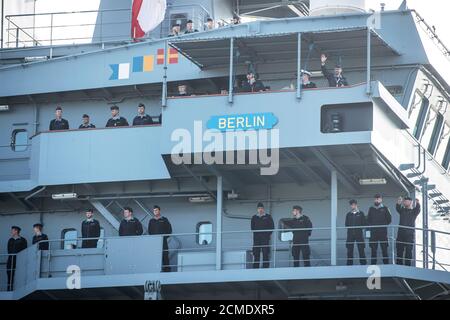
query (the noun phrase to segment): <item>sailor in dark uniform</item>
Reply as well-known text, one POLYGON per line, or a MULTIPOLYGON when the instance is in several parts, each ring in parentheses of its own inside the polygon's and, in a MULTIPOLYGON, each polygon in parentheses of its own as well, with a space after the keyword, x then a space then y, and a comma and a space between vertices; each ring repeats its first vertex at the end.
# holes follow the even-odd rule
POLYGON ((370 207, 368 214, 367 220, 367 224, 370 229, 370 237, 369 241, 371 249, 371 264, 376 266, 377 262, 377 255, 378 245, 380 245, 382 253, 383 259, 383 264, 389 264, 388 249, 388 237, 387 226, 391 224, 392 219, 391 214, 388 207, 384 206, 382 196, 376 193, 375 198, 374 206, 370 207))
POLYGON ((341 87, 348 86, 348 83, 346 79, 343 75, 343 70, 341 65, 337 64, 334 69, 334 73, 330 73, 327 68, 326 65, 327 57, 324 53, 321 56, 321 69, 324 76, 328 81, 329 85, 329 87, 341 87))
POLYGON ((366 224, 366 218, 364 212, 360 211, 356 200, 351 200, 349 203, 351 208, 350 212, 348 212, 346 216, 345 225, 348 229, 347 230, 347 240, 346 244, 347 252, 347 265, 351 266, 355 262, 353 261, 354 253, 354 248, 355 242, 358 248, 360 263, 362 266, 367 264, 365 252, 364 228, 354 228, 357 227, 364 227, 366 224))
POLYGON ((398 231, 396 244, 397 252, 397 264, 402 265, 411 266, 412 262, 414 242, 415 242, 415 229, 409 229, 411 228, 415 228, 415 223, 416 219, 420 213, 421 209, 420 203, 419 199, 416 199, 416 204, 413 208, 412 198, 406 197, 403 199, 400 197, 397 202, 396 209, 400 216, 399 228, 398 231), (410 227, 408 228, 401 228, 404 227, 410 227))
POLYGON ((124 219, 121 221, 119 229, 119 236, 139 236, 143 234, 143 228, 141 222, 133 216, 133 212, 132 208, 126 207, 125 207, 123 211, 124 219))
POLYGON ((241 90, 243 92, 260 92, 265 90, 265 86, 264 85, 261 81, 256 79, 256 75, 252 72, 248 72, 247 75, 247 79, 243 81, 243 82, 241 90))
POLYGON ((32 243, 33 245, 37 243, 38 245, 38 250, 49 250, 49 246, 48 237, 46 234, 42 233, 43 228, 43 224, 39 223, 37 223, 33 225, 33 230, 35 234, 32 239, 32 243))
POLYGON ((90 123, 90 119, 89 115, 85 114, 82 117, 82 123, 79 127, 79 129, 89 129, 96 128, 95 125, 94 125, 90 123))
POLYGON ((192 20, 188 20, 186 25, 186 29, 184 33, 187 34, 198 32, 199 32, 198 30, 193 28, 193 22, 192 20))
POLYGON ((110 108, 111 110, 112 117, 109 119, 106 125, 106 127, 122 127, 129 126, 127 120, 119 115, 119 107, 115 105, 110 108))
POLYGON ((86 219, 82 223, 81 227, 82 233, 82 248, 97 248, 97 244, 101 233, 100 223, 95 219, 93 218, 94 214, 93 209, 87 209, 85 215, 86 213, 86 219))
POLYGON ((293 219, 285 221, 285 223, 289 229, 292 229, 293 236, 292 247, 292 254, 294 261, 294 267, 300 267, 300 253, 302 254, 303 262, 305 267, 310 267, 310 253, 309 238, 311 235, 313 226, 311 221, 309 217, 303 214, 303 209, 299 206, 294 206, 292 211, 293 219))
POLYGON ((62 118, 62 109, 59 105, 56 109, 55 114, 55 119, 54 119, 50 122, 49 129, 51 131, 64 130, 68 130, 69 128, 69 122, 65 119, 62 118))
POLYGON ((171 32, 168 36, 168 37, 172 37, 179 36, 181 33, 181 25, 177 23, 178 24, 174 24, 172 28, 171 32))
POLYGON ((312 74, 308 71, 304 70, 302 70, 302 89, 308 89, 317 88, 316 84, 313 82, 311 82, 311 78, 312 74))
POLYGON ((141 102, 138 106, 138 115, 134 118, 133 122, 133 126, 151 125, 153 122, 152 118, 147 114, 145 114, 145 105, 142 103, 141 102))
POLYGON ((274 223, 271 215, 265 212, 264 206, 262 203, 258 203, 257 208, 258 213, 252 217, 251 222, 251 229, 253 232, 253 254, 254 258, 253 267, 256 269, 260 267, 260 263, 261 251, 263 256, 263 268, 269 268, 270 264, 270 242, 271 236, 273 232, 274 227, 274 223))
POLYGON ((7 274, 8 284, 7 291, 14 291, 14 278, 16 266, 17 254, 27 248, 27 242, 25 238, 21 237, 20 232, 21 232, 21 228, 17 226, 11 226, 11 237, 8 242, 7 247, 7 253, 9 254, 7 262, 7 274))
POLYGON ((149 235, 164 235, 163 240, 162 270, 164 272, 169 272, 171 271, 169 258, 168 235, 172 234, 172 227, 169 221, 166 217, 161 216, 161 210, 159 206, 155 205, 153 209, 154 217, 149 222, 148 227, 148 231, 149 235))

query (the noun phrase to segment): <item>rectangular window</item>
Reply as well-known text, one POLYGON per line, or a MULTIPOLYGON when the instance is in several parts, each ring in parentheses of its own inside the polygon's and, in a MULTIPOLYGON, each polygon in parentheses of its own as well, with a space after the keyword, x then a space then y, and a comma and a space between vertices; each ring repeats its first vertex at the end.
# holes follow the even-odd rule
POLYGON ((450 141, 449 139, 447 146, 444 156, 442 164, 443 167, 448 170, 449 169, 450 161, 450 141))
POLYGON ((73 229, 64 229, 62 232, 62 237, 63 241, 62 245, 62 249, 67 250, 76 249, 77 247, 77 240, 78 234, 77 230, 73 229))
POLYGON ((444 116, 440 113, 438 113, 437 116, 434 127, 430 142, 428 147, 428 151, 433 155, 435 154, 437 146, 438 146, 438 142, 441 136, 444 123, 444 116))
POLYGON ((17 152, 26 151, 28 146, 28 134, 26 130, 24 129, 17 129, 12 132, 11 141, 11 149, 15 152, 17 152))
POLYGON ((212 243, 213 239, 213 226, 211 222, 201 222, 197 224, 196 232, 197 234, 197 243, 200 245, 208 245, 212 243))
POLYGON ((423 133, 427 118, 429 109, 429 101, 426 97, 422 98, 422 101, 419 113, 413 133, 414 136, 419 142, 421 138, 423 133))

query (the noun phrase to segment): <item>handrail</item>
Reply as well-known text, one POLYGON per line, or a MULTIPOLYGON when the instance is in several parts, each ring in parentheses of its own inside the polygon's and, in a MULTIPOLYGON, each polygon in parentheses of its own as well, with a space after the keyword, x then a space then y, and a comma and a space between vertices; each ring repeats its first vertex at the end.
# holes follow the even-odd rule
POLYGON ((129 8, 122 8, 118 9, 114 9, 94 10, 76 11, 72 11, 48 12, 44 13, 26 14, 6 15, 5 14, 5 18, 12 17, 20 17, 33 16, 50 15, 69 14, 90 13, 108 12, 125 11, 131 11, 131 9, 129 8))
MULTIPOLYGON (((144 125, 134 126, 133 125, 118 127, 107 127, 87 128, 77 129, 57 130, 51 130, 41 131, 33 135, 29 138, 30 140, 42 134, 49 134, 65 132, 76 132, 83 131, 81 132, 92 131, 106 130, 125 129, 135 128, 156 127, 160 127, 163 125, 159 123, 155 123, 157 124, 144 125)), ((158 116, 153 116, 156 117, 158 116)))
MULTIPOLYGON (((290 228, 282 229, 278 228, 262 230, 243 230, 225 231, 219 232, 223 235, 230 234, 242 234, 255 233, 274 232, 272 233, 280 232, 313 231, 327 231, 333 229, 330 227, 316 227, 312 228, 300 228, 302 229, 290 228)), ((398 228, 419 231, 423 231, 424 229, 417 227, 412 227, 390 224, 392 225, 371 225, 347 227, 343 226, 341 227, 337 227, 338 230, 367 229, 389 228, 392 229, 398 228)), ((52 242, 72 241, 93 240, 104 240, 122 238, 133 238, 137 236, 110 236, 108 237, 103 237, 83 238, 79 237, 75 238, 59 239, 51 239, 39 242, 41 243, 52 242)), ((206 232, 183 233, 179 233, 163 234, 152 235, 144 234, 138 237, 143 237, 166 236, 171 237, 196 236, 200 234, 210 234, 215 235, 219 233, 217 231, 206 232)), ((438 234, 446 235, 450 236, 450 232, 448 232, 430 229, 425 230, 429 232, 434 232, 438 234)))
POLYGON ((436 33, 435 31, 426 21, 416 10, 412 9, 411 11, 415 14, 418 19, 417 22, 422 23, 424 24, 427 29, 427 31, 431 33, 433 35, 429 37, 432 39, 430 40, 436 39, 441 47, 441 51, 443 52, 445 56, 450 57, 450 51, 436 33))
MULTIPOLYGON (((145 237, 151 238, 158 237, 169 237, 183 244, 181 237, 194 236, 206 233, 194 232, 188 233, 151 235, 120 237, 116 236, 66 239, 51 239, 34 244, 24 250, 34 250, 37 254, 40 244, 49 243, 49 250, 40 251, 39 255, 44 258, 40 264, 35 265, 36 261, 25 260, 33 267, 37 268, 32 279, 26 278, 27 283, 36 279, 54 277, 66 277, 66 266, 64 262, 71 263, 70 258, 82 259, 90 257, 97 257, 107 254, 109 246, 108 241, 112 239, 133 239, 145 237), (103 242, 103 247, 94 249, 79 249, 77 241, 96 240, 103 242), (72 249, 56 246, 52 248, 52 243, 62 244, 67 242, 76 244, 72 249)), ((312 237, 309 244, 312 250, 310 259, 303 257, 295 261, 291 256, 293 248, 303 245, 289 241, 281 241, 274 235, 272 243, 257 245, 256 248, 268 248, 272 253, 268 260, 263 258, 262 262, 271 268, 281 268, 292 267, 292 263, 301 263, 316 266, 330 266, 331 256, 330 252, 331 238, 321 236, 316 238, 312 237)), ((248 261, 248 256, 252 254, 252 248, 256 246, 249 243, 252 237, 248 237, 248 241, 225 245, 221 249, 224 253, 231 252, 240 252, 241 256, 246 255, 247 259, 238 259, 221 264, 229 268, 246 269, 251 268, 253 262, 248 261)), ((192 258, 204 254, 206 258, 218 250, 216 244, 202 245, 196 242, 190 242, 190 246, 165 249, 160 250, 154 247, 155 252, 168 252, 169 257, 173 258, 179 255, 187 255, 194 254, 192 258)), ((395 243, 399 243, 394 234, 395 228, 415 230, 422 230, 419 228, 395 225, 368 225, 348 227, 340 226, 335 229, 342 230, 384 228, 388 228, 387 238, 383 242, 389 244, 392 249, 389 253, 389 264, 395 265, 398 258, 395 251, 395 243)), ((183 272, 184 268, 195 270, 215 269, 216 261, 200 258, 193 260, 188 260, 184 263, 177 259, 170 259, 168 263, 162 265, 163 268, 167 267, 173 272, 183 272)), ((222 231, 222 235, 250 235, 260 232, 306 232, 310 230, 315 234, 319 231, 330 231, 332 227, 317 227, 301 229, 294 228, 261 230, 254 231, 248 230, 222 231)), ((105 265, 98 263, 83 269, 84 273, 97 272, 106 272, 105 265)), ((358 258, 350 258, 343 255, 341 249, 337 260, 340 265, 351 259, 355 262, 358 258)), ((414 257, 401 259, 409 265, 415 266, 422 261, 414 257)), ((342 249, 347 242, 345 236, 340 236, 335 243, 342 249)), ((19 274, 30 273, 29 266, 20 264, 16 266, 16 275, 18 268, 27 268, 20 270, 19 274)), ((441 270, 446 271, 450 264, 437 262, 434 256, 432 261, 438 265, 441 270)), ((416 241, 410 244, 422 249, 424 244, 416 241)), ((427 230, 443 235, 450 236, 450 232, 427 230)), ((18 254, 0 254, 1 262, 6 257, 14 256, 18 254)), ((436 249, 450 251, 450 248, 437 246, 436 249)), ((21 277, 19 283, 14 283, 21 286, 26 285, 21 277)), ((25 256, 29 259, 35 259, 28 252, 25 256)), ((208 235, 215 235, 218 231, 210 231, 208 235)), ((225 240, 235 240, 239 239, 234 236, 225 240)), ((366 245, 366 235, 363 240, 366 245)), ((129 272, 134 273, 132 267, 129 272)), ((141 272, 146 272, 144 267, 141 272)))
MULTIPOLYGON (((24 46, 28 46, 28 42, 34 45, 40 45, 49 42, 52 47, 56 42, 69 41, 91 40, 93 42, 103 42, 103 26, 110 24, 129 24, 131 21, 109 22, 103 23, 103 15, 110 13, 124 12, 124 14, 128 17, 132 10, 131 8, 119 8, 115 9, 91 10, 67 11, 22 14, 5 15, 9 27, 12 23, 15 27, 13 28, 7 27, 8 35, 10 30, 16 30, 17 33, 22 32, 32 39, 30 40, 20 40, 17 34, 15 41, 9 41, 9 36, 6 44, 8 46, 15 43, 17 48, 18 43, 23 43, 24 46), (67 38, 53 38, 53 31, 57 28, 66 28, 70 27, 74 28, 89 27, 94 27, 98 25, 97 23, 88 23, 68 25, 53 25, 53 17, 68 15, 84 15, 93 14, 97 14, 100 20, 100 36, 87 36, 67 38), (13 19, 27 18, 28 17, 50 17, 51 20, 50 25, 26 27, 22 28, 13 21, 13 19), (50 29, 49 39, 41 39, 37 40, 26 32, 29 28, 30 30, 43 29, 50 29)), ((209 11, 201 4, 182 4, 178 5, 167 5, 168 10, 186 7, 193 9, 191 19, 198 21, 199 24, 203 24, 204 20, 210 15, 209 11)), ((127 35, 121 33, 120 35, 108 35, 107 39, 115 38, 122 40, 133 41, 132 37, 126 33, 127 35)), ((163 23, 161 26, 161 32, 167 25, 163 23)), ((141 39, 151 39, 147 36, 141 39)), ((128 29, 124 28, 123 31, 128 29)))

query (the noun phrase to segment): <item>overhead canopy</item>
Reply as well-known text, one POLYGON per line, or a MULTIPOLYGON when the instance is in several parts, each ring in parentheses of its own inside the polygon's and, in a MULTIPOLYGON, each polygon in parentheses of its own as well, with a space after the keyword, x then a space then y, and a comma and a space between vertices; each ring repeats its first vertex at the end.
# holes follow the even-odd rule
MULTIPOLYGON (((320 52, 325 52, 335 60, 340 58, 344 61, 356 58, 365 58, 367 51, 367 29, 359 28, 360 29, 343 30, 327 32, 307 33, 302 33, 302 59, 306 59, 310 50, 312 50, 311 55, 316 55, 320 52)), ((235 65, 244 65, 250 61, 254 63, 286 62, 297 60, 297 32, 292 34, 239 38, 235 38, 234 42, 235 52, 235 65)), ((220 39, 200 39, 172 40, 170 45, 203 69, 219 68, 229 65, 230 49, 230 38, 222 38, 220 39)), ((371 32, 371 57, 393 56, 399 54, 393 49, 376 33, 371 32)))

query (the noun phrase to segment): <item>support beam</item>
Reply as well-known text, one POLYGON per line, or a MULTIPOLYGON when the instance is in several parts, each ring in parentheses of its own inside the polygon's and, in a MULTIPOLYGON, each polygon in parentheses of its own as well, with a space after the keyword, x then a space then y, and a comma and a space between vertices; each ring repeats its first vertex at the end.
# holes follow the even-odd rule
POLYGON ((428 269, 428 262, 429 258, 428 253, 428 242, 429 244, 428 237, 428 183, 429 179, 427 178, 423 178, 421 179, 422 187, 422 212, 423 246, 422 250, 423 254, 423 267, 424 269, 428 269))
POLYGON ((302 96, 302 92, 301 77, 302 77, 301 72, 301 62, 302 42, 302 34, 300 33, 298 33, 297 42, 297 85, 296 98, 300 100, 302 96))
POLYGON ((367 86, 366 91, 367 95, 371 95, 372 91, 371 86, 371 29, 369 26, 367 29, 367 77, 366 82, 367 80, 367 86))
POLYGON ((335 171, 337 172, 337 177, 340 182, 347 188, 349 189, 349 191, 356 195, 361 193, 358 186, 352 180, 348 178, 346 173, 345 172, 340 166, 333 162, 327 154, 323 151, 322 150, 313 148, 312 151, 315 156, 319 159, 321 163, 327 167, 330 172, 335 171))
POLYGON ((187 172, 204 188, 213 199, 216 199, 216 195, 214 194, 203 180, 195 175, 192 170, 191 170, 184 164, 182 165, 187 172))
POLYGON ((302 172, 303 173, 307 175, 310 180, 315 182, 319 185, 321 189, 326 190, 328 189, 328 183, 319 175, 304 161, 295 153, 291 150, 287 149, 284 153, 288 158, 292 157, 297 163, 301 168, 302 172))
POLYGON ((7 194, 19 205, 19 206, 28 211, 35 209, 17 197, 14 193, 11 192, 7 194))
MULTIPOLYGON (((143 211, 149 218, 153 218, 154 217, 153 213, 144 206, 144 204, 142 204, 139 200, 135 199, 132 200, 143 210, 143 211)), ((146 217, 145 217, 140 221, 142 222, 146 217)))
POLYGON ((230 47, 229 66, 229 95, 228 100, 231 105, 233 102, 233 95, 234 77, 233 79, 234 71, 234 38, 230 38, 230 47))
POLYGON ((337 178, 337 171, 332 169, 331 174, 331 265, 336 266, 337 264, 337 221, 338 201, 337 178))
POLYGON ((207 170, 216 176, 222 176, 224 180, 232 189, 243 190, 244 190, 246 186, 240 181, 238 177, 236 177, 232 171, 224 172, 225 171, 219 169, 216 165, 209 165, 208 167, 207 165, 207 170))
POLYGON ((222 176, 217 176, 217 184, 216 219, 216 270, 222 270, 222 222, 223 200, 223 180, 222 176))
POLYGON ((119 222, 101 202, 96 200, 89 200, 89 201, 92 205, 114 228, 114 229, 119 230, 120 223, 119 222))
POLYGON ((169 50, 168 43, 169 42, 165 41, 165 48, 164 71, 163 81, 162 96, 162 107, 166 107, 167 105, 167 62, 169 54, 168 51, 169 50))

